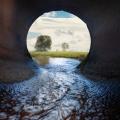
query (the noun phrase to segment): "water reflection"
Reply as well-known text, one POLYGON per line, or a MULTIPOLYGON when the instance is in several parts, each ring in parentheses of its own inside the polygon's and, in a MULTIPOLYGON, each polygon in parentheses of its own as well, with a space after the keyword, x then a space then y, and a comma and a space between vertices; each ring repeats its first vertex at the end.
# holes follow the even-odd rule
POLYGON ((28 81, 24 81, 20 83, 8 84, 0 84, 0 119, 3 120, 97 120, 102 119, 106 120, 119 119, 120 117, 119 110, 120 112, 119 95, 119 91, 120 86, 118 81, 93 81, 85 78, 81 75, 79 71, 76 70, 76 66, 81 63, 79 61, 74 59, 58 58, 43 58, 44 63, 38 60, 40 67, 37 71, 37 75, 28 81))
POLYGON ((40 65, 45 65, 49 63, 49 57, 47 56, 37 56, 32 59, 34 60, 40 65))

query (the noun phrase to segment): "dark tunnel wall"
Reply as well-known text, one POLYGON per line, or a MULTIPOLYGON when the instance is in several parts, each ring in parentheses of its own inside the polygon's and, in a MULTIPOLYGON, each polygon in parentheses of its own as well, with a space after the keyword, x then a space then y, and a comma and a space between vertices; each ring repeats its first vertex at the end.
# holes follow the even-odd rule
POLYGON ((63 10, 72 13, 82 19, 87 25, 89 29, 91 37, 91 47, 90 52, 87 58, 81 65, 82 69, 82 73, 88 76, 96 79, 100 78, 111 79, 115 79, 120 77, 120 66, 119 62, 120 58, 120 46, 119 48, 120 42, 120 22, 119 24, 120 18, 119 14, 120 12, 120 7, 119 9, 120 4, 119 2, 109 1, 109 3, 106 1, 99 1, 92 0, 94 1, 86 0, 46 0, 42 1, 38 0, 33 0, 29 1, 25 0, 1 0, 0 3, 0 59, 0 66, 1 64, 0 71, 1 71, 0 76, 1 81, 7 81, 27 79, 33 76, 34 72, 31 67, 27 64, 31 59, 31 58, 27 50, 26 41, 27 33, 30 27, 35 20, 41 15, 46 12, 58 10, 63 10), (16 69, 20 74, 16 77, 16 69), (11 75, 9 71, 7 68, 11 68, 11 75))

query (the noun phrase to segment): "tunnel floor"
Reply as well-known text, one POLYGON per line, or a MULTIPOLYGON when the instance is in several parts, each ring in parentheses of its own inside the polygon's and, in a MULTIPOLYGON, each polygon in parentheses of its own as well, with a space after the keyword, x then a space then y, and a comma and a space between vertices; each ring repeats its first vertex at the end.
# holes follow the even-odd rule
POLYGON ((5 84, 1 83, 0 86, 0 120, 120 120, 120 94, 119 89, 120 91, 120 86, 119 81, 101 80, 97 81, 88 79, 83 76, 82 75, 76 67, 79 65, 80 61, 74 59, 58 58, 50 58, 48 63, 44 65, 40 65, 39 69, 37 71, 37 75, 29 80, 18 83, 10 84, 5 84))

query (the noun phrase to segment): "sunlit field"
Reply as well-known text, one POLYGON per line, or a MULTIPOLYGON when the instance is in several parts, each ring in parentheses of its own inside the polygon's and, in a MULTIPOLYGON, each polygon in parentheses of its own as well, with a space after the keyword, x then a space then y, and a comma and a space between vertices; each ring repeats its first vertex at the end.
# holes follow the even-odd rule
POLYGON ((74 58, 82 60, 87 56, 88 52, 80 52, 66 51, 53 51, 45 52, 41 52, 37 51, 39 52, 31 52, 32 57, 37 57, 44 56, 55 57, 59 57, 70 58, 74 58))

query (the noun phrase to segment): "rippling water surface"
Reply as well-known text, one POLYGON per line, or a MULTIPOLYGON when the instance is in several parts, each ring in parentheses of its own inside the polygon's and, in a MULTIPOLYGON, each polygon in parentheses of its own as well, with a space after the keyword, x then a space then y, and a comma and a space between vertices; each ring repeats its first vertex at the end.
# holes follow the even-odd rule
POLYGON ((37 75, 29 80, 20 83, 8 84, 0 84, 0 120, 119 120, 120 116, 119 97, 120 84, 116 81, 109 81, 105 81, 101 80, 97 81, 88 79, 82 76, 79 71, 76 67, 80 64, 80 61, 74 59, 58 58, 49 58, 43 65, 41 64, 38 70, 37 75))

